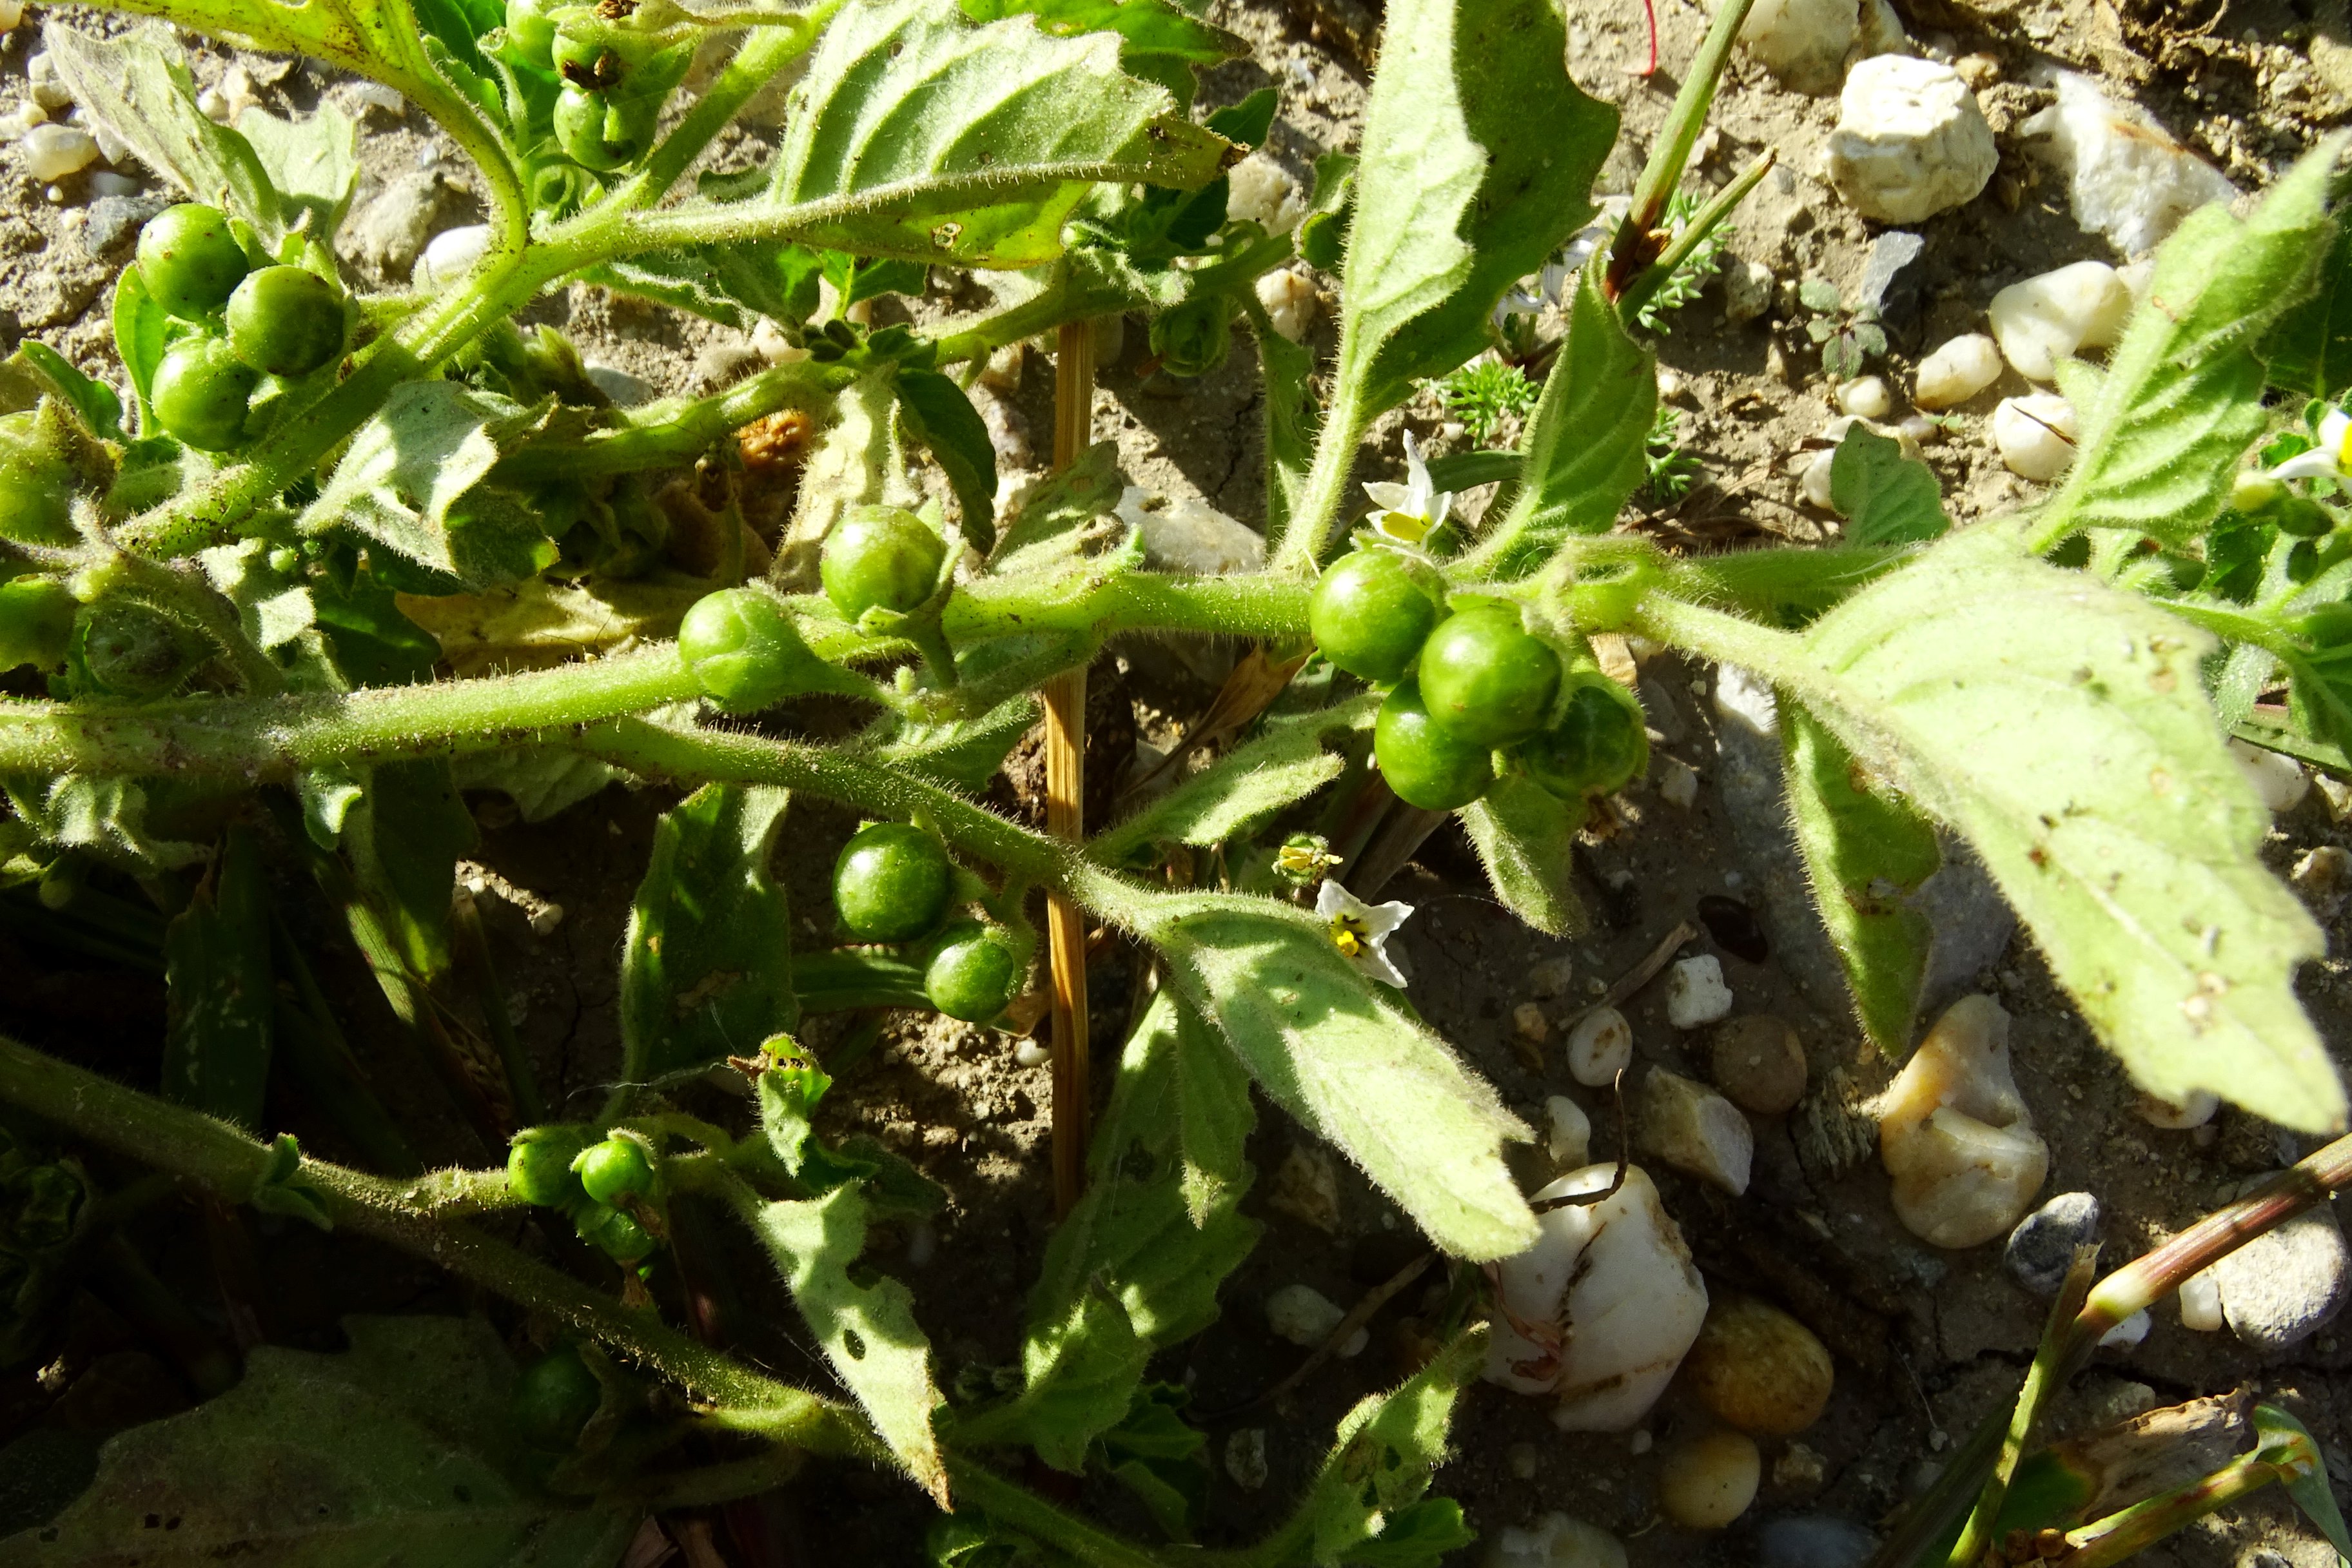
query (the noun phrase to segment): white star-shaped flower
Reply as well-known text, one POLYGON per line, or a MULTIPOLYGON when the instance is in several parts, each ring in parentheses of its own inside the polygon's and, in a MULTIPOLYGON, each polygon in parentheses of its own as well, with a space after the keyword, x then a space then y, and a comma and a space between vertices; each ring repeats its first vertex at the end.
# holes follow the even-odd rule
POLYGON ((2270 470, 2270 477, 2278 479, 2323 478, 2347 483, 2347 469, 2352 469, 2352 417, 2341 409, 2333 409, 2324 417, 2318 431, 2316 446, 2270 470))
POLYGON ((1413 913, 1413 907, 1395 900, 1373 907, 1356 898, 1337 881, 1328 879, 1321 883, 1317 899, 1317 914, 1326 921, 1334 944, 1368 978, 1400 989, 1408 984, 1401 952, 1392 955, 1386 949, 1387 939, 1413 913))
POLYGON ((1409 430, 1402 437, 1408 462, 1408 481, 1402 485, 1388 481, 1367 482, 1363 488, 1378 508, 1371 524, 1378 534, 1400 543, 1416 547, 1444 523, 1450 512, 1452 494, 1435 490, 1416 440, 1409 430))

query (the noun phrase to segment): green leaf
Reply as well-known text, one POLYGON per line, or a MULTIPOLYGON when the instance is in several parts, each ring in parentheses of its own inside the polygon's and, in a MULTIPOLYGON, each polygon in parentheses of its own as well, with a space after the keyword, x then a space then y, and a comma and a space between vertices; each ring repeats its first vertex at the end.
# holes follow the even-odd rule
POLYGON ((1523 774, 1512 773, 1500 778, 1486 795, 1459 813, 1498 899, 1516 915, 1538 931, 1556 938, 1581 934, 1589 921, 1572 886, 1572 847, 1586 815, 1523 774))
POLYGON ((401 612, 394 591, 376 580, 373 573, 357 574, 347 590, 335 583, 331 573, 313 575, 310 590, 315 618, 338 667, 352 684, 370 686, 412 684, 431 679, 442 650, 437 640, 401 612))
POLYGON ((1124 893, 1120 918, 1161 950, 1176 994, 1211 1023, 1268 1094, 1310 1130, 1352 1157, 1445 1250, 1476 1261, 1509 1256, 1532 1244, 1535 1221, 1500 1155, 1504 1141, 1527 1141, 1529 1132, 1433 1032, 1366 981, 1339 952, 1323 924, 1303 910, 1268 899, 1197 892, 1141 897, 1124 893))
POLYGON ((1223 759, 1219 766, 1191 777, 1096 840, 1092 852, 1108 864, 1116 864, 1152 843, 1179 843, 1205 847, 1244 837, 1282 811, 1338 777, 1345 767, 1344 757, 1326 745, 1332 736, 1369 731, 1377 711, 1377 698, 1368 695, 1335 709, 1269 725, 1265 733, 1223 759))
MULTIPOLYGON (((83 111, 127 145, 142 163, 177 185, 192 198, 215 205, 251 226, 273 253, 293 221, 256 151, 239 132, 214 122, 195 107, 196 90, 181 49, 169 28, 149 23, 118 37, 100 38, 62 25, 45 30, 45 45, 56 68, 83 111)), ((183 6, 174 0, 170 15, 185 25, 199 26, 183 6)))
POLYGON ((1167 87, 1179 108, 1189 107, 1192 97, 1195 70, 1247 55, 1246 41, 1193 18, 1164 0, 960 0, 963 14, 978 24, 1033 15, 1045 34, 1058 38, 1088 32, 1108 32, 1119 37, 1118 64, 1127 73, 1167 87))
POLYGON ((49 345, 29 339, 21 342, 5 367, 12 374, 26 377, 61 402, 90 434, 110 440, 120 440, 122 410, 119 395, 110 384, 89 377, 49 345))
POLYGON ((861 1405, 878 1435, 911 1477, 942 1507, 949 1506, 947 1477, 932 1426, 932 1412, 942 1402, 929 1373, 929 1344, 913 1318, 911 1293, 902 1282, 884 1277, 864 1285, 852 1279, 850 1268, 864 1248, 867 1225, 867 1201, 856 1185, 843 1185, 815 1199, 771 1203, 755 1208, 752 1227, 773 1258, 832 1367, 861 1405))
POLYGON ((54 777, 17 774, 0 779, 16 816, 47 843, 87 850, 110 864, 140 875, 184 868, 206 858, 206 847, 150 826, 151 806, 172 795, 172 783, 69 773, 54 777))
POLYGON ((268 890, 257 843, 249 828, 232 826, 215 879, 198 888, 189 905, 167 926, 164 942, 168 1008, 161 1084, 165 1098, 256 1131, 262 1124, 271 1052, 274 1006, 268 890))
POLYGON ((1797 696, 1872 775, 1972 844, 2093 1027, 2146 1089, 2177 1102, 2203 1089, 2289 1126, 2315 1131, 2343 1124, 2345 1090, 2291 988, 2295 965, 2324 949, 2311 917, 2256 857, 2271 821, 2227 752, 2199 674, 2212 640, 2143 600, 2024 556, 2011 529, 1986 524, 1946 538, 1914 564, 1882 578, 1829 613, 1769 666, 1743 652, 1742 661, 1797 696))
POLYGON ((1340 1421, 1337 1439, 1299 1511, 1309 1527, 1309 1561, 1316 1564, 1364 1563, 1384 1568, 1435 1568, 1442 1555, 1472 1539, 1448 1500, 1423 1500, 1433 1473, 1444 1459, 1454 1405, 1463 1386, 1485 1363, 1485 1331, 1482 1325, 1466 1331, 1444 1348, 1422 1372, 1388 1394, 1368 1397, 1340 1421))
POLYGON ((1205 1503, 1210 1479, 1205 1435, 1181 1419, 1189 1397, 1182 1388, 1165 1383, 1139 1386, 1125 1418, 1098 1439, 1105 1469, 1142 1501, 1164 1533, 1177 1542, 1192 1542, 1190 1524, 1205 1503))
POLYGON ((131 1563, 185 1568, 238 1559, 322 1568, 362 1568, 398 1562, 430 1563, 436 1568, 611 1568, 641 1522, 638 1512, 553 1498, 541 1488, 506 1411, 516 1372, 496 1333, 478 1318, 346 1318, 349 1350, 333 1355, 261 1345, 248 1352, 243 1382, 194 1409, 117 1434, 100 1451, 96 1480, 50 1524, 0 1541, 0 1565, 131 1563))
POLYGON ((2335 242, 2320 269, 2315 293, 2277 320, 2263 348, 2272 385, 2295 395, 2335 402, 2352 384, 2352 227, 2338 218, 2335 242))
POLYGON ((1651 353, 1630 336, 1599 284, 1606 257, 1596 257, 1580 279, 1568 306, 1568 329, 1523 441, 1522 482, 1508 513, 1475 555, 1502 577, 1525 575, 1548 561, 1566 535, 1606 533, 1648 472, 1644 450, 1654 420, 1656 380, 1651 353))
POLYGON ((2268 374, 2257 350, 2273 321, 2311 293, 2319 267, 2337 236, 2326 208, 2333 166, 2345 146, 2339 136, 2309 154, 2274 184, 2252 216, 2242 223, 2218 204, 2193 212, 2158 251, 2151 291, 2114 351, 2097 398, 2078 408, 2081 451, 2036 527, 2041 538, 2054 539, 2061 529, 2124 528, 2177 546, 2197 538, 2226 505, 2234 470, 2264 424, 2262 399, 2268 374))
POLYGON ((1118 71, 1118 40, 1105 33, 1051 38, 1025 16, 975 26, 948 0, 876 0, 838 14, 813 57, 764 196, 720 209, 690 204, 663 214, 665 224, 695 227, 721 213, 736 232, 778 232, 826 248, 937 264, 1021 268, 1051 260, 1062 251, 1061 227, 1096 181, 1195 188, 1216 175, 1230 144, 1179 118, 1168 90, 1118 71))
POLYGON ((1951 525, 1940 504, 1940 489, 1934 473, 1924 461, 1904 456, 1899 443, 1857 422, 1850 426, 1832 458, 1832 506, 1846 520, 1845 541, 1853 545, 1885 545, 1922 542, 1948 532, 1951 525))
POLYGON ((499 459, 543 423, 544 409, 527 409, 502 397, 439 380, 401 384, 380 411, 357 431, 320 494, 299 519, 301 531, 315 535, 348 525, 415 563, 478 588, 532 577, 556 559, 556 546, 546 536, 532 504, 520 493, 482 483, 499 459))
POLYGON ((283 221, 289 229, 299 226, 308 237, 324 245, 340 226, 348 211, 360 173, 357 123, 323 98, 313 112, 299 121, 287 121, 252 106, 238 116, 237 129, 259 161, 278 195, 283 221))
POLYGON ((379 911, 394 951, 411 976, 428 983, 447 971, 452 962, 447 925, 457 859, 472 851, 478 840, 475 824, 457 793, 447 759, 424 758, 380 763, 364 771, 365 795, 346 813, 343 840, 358 885, 379 911))
POLYGON ((1275 541, 1283 535, 1304 493, 1322 416, 1313 389, 1315 354, 1302 343, 1294 343, 1273 330, 1265 308, 1252 297, 1243 303, 1255 329, 1266 408, 1265 425, 1267 538, 1275 541))
POLYGON ((1849 752, 1797 702, 1786 700, 1779 705, 1790 816, 1822 921, 1841 961, 1864 1034, 1884 1052, 1899 1057, 1909 1049, 1930 954, 1933 924, 1906 900, 1941 865, 1941 850, 1931 825, 1862 775, 1849 752))
POLYGON ((1121 1056, 1110 1102, 1089 1152, 1089 1184, 1077 1206, 1055 1232, 1028 1305, 1022 1394, 993 1420, 1000 1435, 1030 1442, 1048 1463, 1073 1472, 1081 1468, 1090 1442, 1126 1418, 1146 1365, 1154 1352, 1204 1330, 1217 1316, 1216 1290, 1252 1247, 1261 1227, 1236 1209, 1253 1176, 1243 1151, 1254 1123, 1245 1075, 1219 1041, 1168 993, 1154 996, 1121 1056), (1178 1117, 1165 1113, 1171 1095, 1182 1108, 1178 1117))
POLYGON ((1126 486, 1116 443, 1106 441, 1088 447, 1070 464, 1027 489, 1016 509, 1005 520, 990 560, 992 574, 1010 576, 1059 568, 1078 553, 1079 538, 1097 520, 1114 515, 1126 486))
POLYGON ((453 760, 454 780, 460 790, 495 790, 507 795, 526 823, 544 822, 581 802, 593 797, 613 783, 628 776, 615 767, 562 746, 530 746, 467 753, 453 760))
POLYGON ((797 1026, 797 1006, 791 976, 789 914, 785 894, 768 868, 790 795, 782 789, 713 784, 705 785, 663 816, 657 828, 648 867, 631 908, 620 981, 625 1078, 640 1082, 756 1050, 764 1039, 797 1026))
POLYGON ((985 424, 961 386, 941 372, 902 366, 897 379, 901 408, 908 416, 908 436, 924 445, 947 478, 956 495, 965 542, 985 556, 993 545, 995 493, 998 480, 995 450, 985 424))
POLYGON ((120 359, 131 381, 138 411, 139 432, 152 437, 158 429, 150 406, 153 374, 168 346, 176 335, 170 315, 148 295, 141 271, 135 267, 126 267, 117 279, 110 321, 120 359))
POLYGON ((1356 213, 1345 260, 1339 395, 1366 418, 1407 398, 1417 380, 1444 374, 1487 345, 1488 315, 1508 287, 1542 266, 1591 216, 1591 187, 1615 139, 1618 113, 1580 92, 1567 77, 1561 13, 1547 0, 1400 0, 1389 11, 1385 44, 1372 89, 1354 184, 1356 213))
POLYGON ((1323 271, 1337 271, 1342 264, 1345 240, 1354 212, 1354 180, 1359 160, 1351 153, 1332 153, 1320 155, 1314 164, 1314 189, 1308 210, 1297 233, 1298 254, 1313 267, 1323 271))
POLYGON ((782 322, 803 322, 817 310, 824 253, 783 239, 742 239, 643 252, 585 271, 583 278, 621 290, 651 299, 740 330, 750 330, 762 314, 782 322))
POLYGON ((2257 1405, 2254 1415, 2258 1451, 2285 1446, 2288 1455, 2309 1462, 2283 1484, 2295 1505, 2339 1556, 2339 1565, 2352 1559, 2352 1538, 2333 1492, 2322 1447, 2308 1430, 2294 1415, 2277 1405, 2257 1405))

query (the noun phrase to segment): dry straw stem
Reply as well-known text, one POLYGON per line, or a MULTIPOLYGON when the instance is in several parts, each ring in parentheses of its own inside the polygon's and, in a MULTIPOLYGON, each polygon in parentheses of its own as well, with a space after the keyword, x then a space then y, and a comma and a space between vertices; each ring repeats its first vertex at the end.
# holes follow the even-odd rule
MULTIPOLYGON (((1076 1205, 1083 1187, 1089 1103, 1088 1016, 1083 913, 1066 895, 1049 893, 1047 928, 1054 1001, 1052 1044, 1052 1141, 1056 1213, 1066 1217, 1076 1205)), ((1076 844, 1084 840, 1084 733, 1087 671, 1083 665, 1054 677, 1044 689, 1048 834, 1076 844)), ((1057 341, 1055 460, 1057 470, 1075 461, 1091 436, 1095 363, 1092 323, 1084 321, 1062 325, 1057 341)))

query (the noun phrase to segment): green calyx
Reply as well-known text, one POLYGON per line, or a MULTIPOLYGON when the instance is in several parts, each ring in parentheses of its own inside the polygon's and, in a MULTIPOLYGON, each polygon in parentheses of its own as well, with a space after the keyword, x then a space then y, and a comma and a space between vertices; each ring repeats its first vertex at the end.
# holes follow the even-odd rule
POLYGON ((718 591, 697 602, 685 616, 678 636, 679 655, 707 695, 721 708, 732 712, 755 712, 797 694, 823 688, 834 672, 808 647, 792 616, 772 595, 759 588, 740 587, 718 591))

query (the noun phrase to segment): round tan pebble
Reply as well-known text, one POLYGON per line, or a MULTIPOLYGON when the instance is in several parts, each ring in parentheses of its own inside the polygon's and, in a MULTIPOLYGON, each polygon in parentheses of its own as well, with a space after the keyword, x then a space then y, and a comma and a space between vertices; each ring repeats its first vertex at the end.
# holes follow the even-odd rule
POLYGON ((1770 1016, 1752 1015, 1728 1020, 1716 1030, 1712 1042, 1711 1072, 1717 1085, 1729 1100, 1749 1112, 1766 1116, 1785 1114, 1801 1100, 1807 1082, 1807 1060, 1796 1031, 1783 1020, 1770 1016))
POLYGON ((1749 1507, 1759 1488, 1761 1469, 1759 1450, 1752 1438, 1737 1431, 1718 1430, 1674 1443, 1664 1450, 1659 1476, 1658 1499, 1660 1510, 1670 1521, 1686 1528, 1713 1531, 1728 1527, 1749 1507))
POLYGON ((1753 1298, 1722 1293, 1716 1298, 1683 1367, 1683 1374, 1696 1397, 1716 1417, 1743 1432, 1783 1437, 1802 1432, 1819 1421, 1834 1386, 1832 1358, 1817 1337, 1788 1313, 1753 1298))

